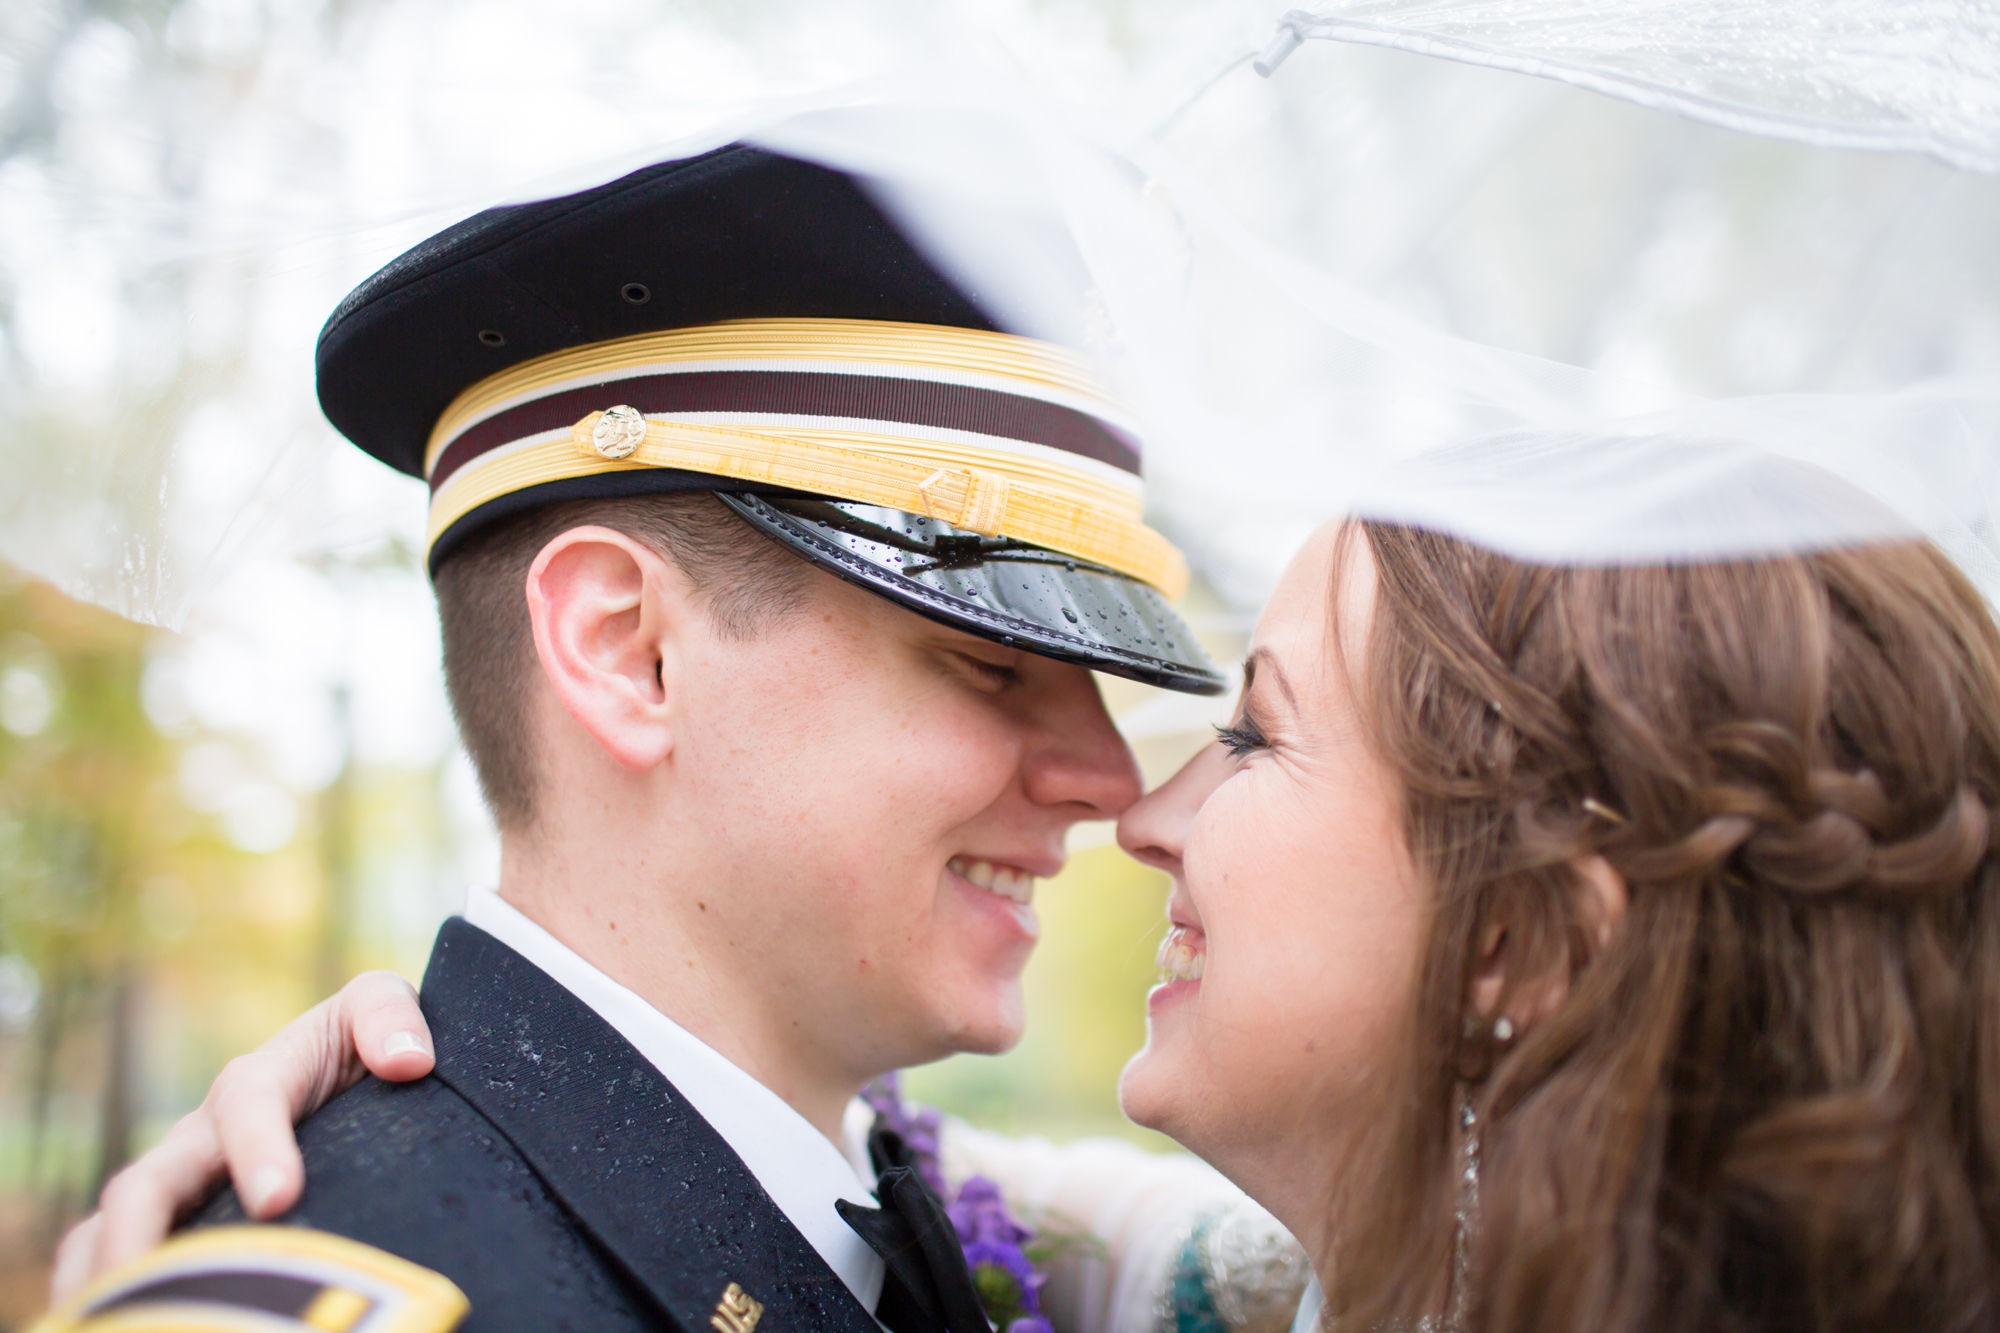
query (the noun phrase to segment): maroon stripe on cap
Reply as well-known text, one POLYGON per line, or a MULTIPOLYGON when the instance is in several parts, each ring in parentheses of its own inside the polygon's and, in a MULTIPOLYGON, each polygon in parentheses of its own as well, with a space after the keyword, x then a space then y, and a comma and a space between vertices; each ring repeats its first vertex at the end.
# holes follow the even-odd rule
POLYGON ((1046 401, 990 389, 894 377, 803 371, 758 370, 669 373, 623 379, 553 394, 498 413, 465 431, 442 452, 429 480, 434 494, 458 468, 492 449, 543 432, 568 427, 591 412, 622 402, 644 413, 735 412, 849 418, 972 432, 1042 445, 1096 460, 1136 475, 1140 471, 1137 443, 1095 416, 1046 401))

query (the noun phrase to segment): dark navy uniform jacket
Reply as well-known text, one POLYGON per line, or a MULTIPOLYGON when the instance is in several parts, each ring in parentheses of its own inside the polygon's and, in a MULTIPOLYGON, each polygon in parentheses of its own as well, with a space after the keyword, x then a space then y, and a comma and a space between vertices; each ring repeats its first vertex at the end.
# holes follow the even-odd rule
MULTIPOLYGON (((882 1333, 877 1324, 722 1139, 644 1056, 564 987, 491 936, 454 917, 439 934, 421 990, 438 1057, 432 1076, 400 1086, 368 1078, 309 1118, 299 1129, 308 1180, 300 1202, 282 1221, 345 1235, 435 1270, 454 1281, 472 1303, 463 1330, 676 1330, 705 1333, 732 1283, 764 1307, 758 1332, 882 1333)), ((245 1219, 232 1191, 205 1208, 197 1226, 245 1219)))

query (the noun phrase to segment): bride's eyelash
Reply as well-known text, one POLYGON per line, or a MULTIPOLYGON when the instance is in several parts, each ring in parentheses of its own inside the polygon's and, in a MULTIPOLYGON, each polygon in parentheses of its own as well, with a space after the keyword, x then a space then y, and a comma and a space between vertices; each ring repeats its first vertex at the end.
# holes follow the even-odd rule
POLYGON ((1241 759, 1256 751, 1267 747, 1269 743, 1255 722, 1246 714, 1239 722, 1231 726, 1215 728, 1218 741, 1228 749, 1233 759, 1241 759))

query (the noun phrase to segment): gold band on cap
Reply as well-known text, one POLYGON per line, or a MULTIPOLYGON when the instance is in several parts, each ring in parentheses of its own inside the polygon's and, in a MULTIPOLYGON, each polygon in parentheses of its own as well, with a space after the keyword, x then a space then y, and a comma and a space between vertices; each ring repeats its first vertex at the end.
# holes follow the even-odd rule
MULTIPOLYGON (((643 440, 621 458, 605 457, 594 440, 602 412, 594 412, 577 422, 569 436, 513 449, 481 466, 464 468, 433 502, 427 546, 467 512, 503 495, 556 480, 621 471, 667 468, 699 472, 760 485, 805 491, 919 513, 982 535, 1012 537, 1124 573, 1178 599, 1189 581, 1185 559, 1170 542, 1140 521, 1037 486, 1019 483, 995 468, 934 465, 767 431, 729 429, 684 422, 646 420, 643 440)), ((994 461, 1017 466, 1018 460, 1000 453, 994 461)))
POLYGON ((735 424, 646 416, 620 402, 620 379, 675 364, 805 362, 870 367, 899 378, 1001 384, 1113 420, 1120 415, 1074 353, 1029 339, 983 331, 848 320, 757 320, 645 335, 566 350, 503 371, 463 392, 438 420, 426 454, 427 474, 455 440, 491 416, 544 396, 586 390, 603 402, 564 433, 553 430, 476 455, 445 475, 432 500, 427 547, 463 516, 502 496, 549 482, 640 469, 677 469, 909 511, 982 535, 1014 538, 1126 574, 1177 598, 1185 591, 1189 571, 1181 553, 1142 521, 1136 478, 1059 449, 987 446, 980 436, 870 423, 735 424))
POLYGON ((437 420, 424 458, 427 476, 443 449, 472 422, 507 401, 530 397, 566 383, 613 380, 636 367, 693 362, 815 362, 859 363, 914 372, 937 371, 1014 384, 1026 390, 1060 393, 1090 404, 1101 414, 1113 418, 1123 415, 1097 382, 1083 356, 1059 346, 1016 335, 950 327, 850 319, 748 319, 622 338, 546 354, 499 372, 461 392, 437 420))

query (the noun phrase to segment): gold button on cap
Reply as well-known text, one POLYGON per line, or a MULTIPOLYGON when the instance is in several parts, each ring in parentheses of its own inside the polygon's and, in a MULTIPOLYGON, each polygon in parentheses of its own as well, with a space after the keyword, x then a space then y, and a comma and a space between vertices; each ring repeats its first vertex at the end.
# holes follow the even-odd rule
POLYGON ((592 446, 597 454, 609 460, 621 460, 633 455, 644 440, 646 433, 646 421, 638 410, 628 405, 617 405, 606 410, 592 429, 592 446))

